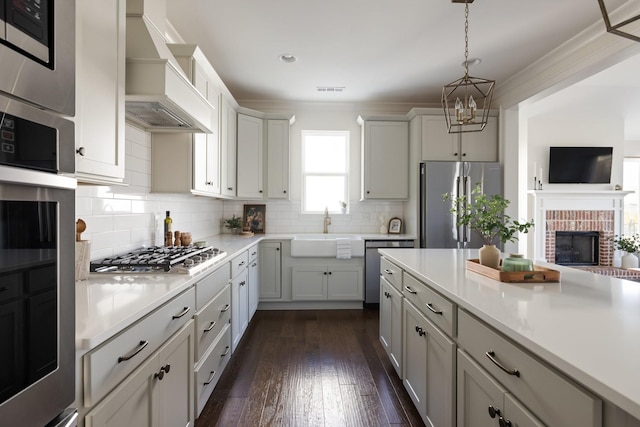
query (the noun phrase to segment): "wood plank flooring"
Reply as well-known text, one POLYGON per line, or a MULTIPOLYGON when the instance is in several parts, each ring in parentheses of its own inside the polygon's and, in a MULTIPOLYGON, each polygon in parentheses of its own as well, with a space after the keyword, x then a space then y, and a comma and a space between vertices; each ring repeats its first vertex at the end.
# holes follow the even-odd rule
POLYGON ((194 427, 217 426, 337 426, 424 426, 418 414, 378 340, 378 309, 358 310, 264 311, 257 312, 207 404, 196 422, 194 427))

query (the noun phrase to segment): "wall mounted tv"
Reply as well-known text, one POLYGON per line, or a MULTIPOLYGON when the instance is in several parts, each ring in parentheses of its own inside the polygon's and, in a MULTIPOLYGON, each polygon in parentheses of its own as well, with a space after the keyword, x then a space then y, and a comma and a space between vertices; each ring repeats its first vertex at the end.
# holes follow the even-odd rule
POLYGON ((612 157, 613 147, 593 147, 550 147, 549 156, 549 183, 610 183, 611 179, 612 157))

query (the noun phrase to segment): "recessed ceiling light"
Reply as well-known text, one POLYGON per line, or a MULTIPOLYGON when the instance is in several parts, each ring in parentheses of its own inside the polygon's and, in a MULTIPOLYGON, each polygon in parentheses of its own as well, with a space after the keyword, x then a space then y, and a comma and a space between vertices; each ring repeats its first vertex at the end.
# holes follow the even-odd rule
POLYGON ((295 55, 291 54, 282 54, 279 56, 279 60, 286 63, 293 63, 297 61, 297 57, 295 55))
POLYGON ((479 58, 470 58, 467 60, 462 62, 461 64, 464 68, 466 62, 467 66, 469 67, 480 64, 481 63, 481 59, 479 58))

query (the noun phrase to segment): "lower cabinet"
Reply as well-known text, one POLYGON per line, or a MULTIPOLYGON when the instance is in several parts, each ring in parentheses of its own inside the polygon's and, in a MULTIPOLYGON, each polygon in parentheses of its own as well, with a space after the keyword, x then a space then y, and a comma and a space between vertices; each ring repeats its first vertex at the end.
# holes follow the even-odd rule
POLYGON ((221 375, 228 363, 231 357, 231 327, 227 322, 217 339, 201 359, 194 369, 195 375, 195 392, 196 414, 199 416, 211 395, 221 375))
POLYGON ((258 304, 259 304, 261 284, 260 283, 260 271, 258 253, 258 245, 254 245, 249 250, 248 280, 248 286, 249 314, 248 316, 250 321, 257 310, 258 304))
POLYGON ((402 335, 403 297, 401 293, 382 276, 380 279, 380 306, 379 310, 380 322, 379 328, 380 334, 380 341, 391 362, 399 377, 402 378, 402 335))
POLYGON ((155 353, 144 362, 104 399, 86 415, 85 421, 87 426, 94 427, 110 426, 117 427, 129 426, 142 427, 154 427, 193 426, 194 420, 193 365, 194 352, 193 333, 193 322, 191 319, 155 353))
POLYGON ((363 273, 361 267, 316 266, 301 266, 297 267, 292 267, 292 300, 338 300, 342 301, 363 300, 363 273))
POLYGON ((259 300, 265 300, 282 299, 282 249, 282 242, 277 242, 261 242, 259 245, 259 254, 258 259, 260 267, 260 277, 259 300))
POLYGON ((488 374, 463 351, 458 350, 457 364, 458 368, 457 386, 458 394, 458 427, 544 427, 543 423, 532 414, 519 402, 488 374))
POLYGON ((248 326, 249 320, 249 291, 248 272, 247 268, 248 262, 248 254, 245 250, 241 255, 235 257, 231 262, 232 267, 231 294, 232 307, 231 314, 231 328, 232 350, 234 352, 248 326))
POLYGON ((403 304, 403 357, 404 385, 426 425, 453 427, 455 422, 455 372, 456 344, 423 315, 413 304, 405 300, 403 304))

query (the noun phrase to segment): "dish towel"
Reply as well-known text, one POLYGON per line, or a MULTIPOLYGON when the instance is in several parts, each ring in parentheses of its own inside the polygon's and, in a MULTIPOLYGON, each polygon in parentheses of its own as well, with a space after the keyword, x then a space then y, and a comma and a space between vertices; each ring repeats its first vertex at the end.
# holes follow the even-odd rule
POLYGON ((350 239, 346 238, 337 238, 336 241, 337 254, 336 258, 341 259, 351 259, 352 254, 351 253, 351 244, 350 239))

